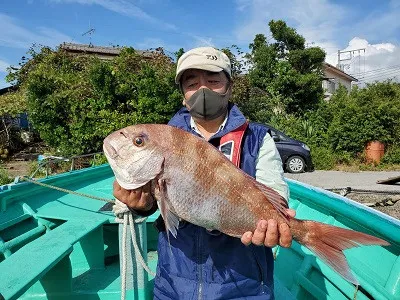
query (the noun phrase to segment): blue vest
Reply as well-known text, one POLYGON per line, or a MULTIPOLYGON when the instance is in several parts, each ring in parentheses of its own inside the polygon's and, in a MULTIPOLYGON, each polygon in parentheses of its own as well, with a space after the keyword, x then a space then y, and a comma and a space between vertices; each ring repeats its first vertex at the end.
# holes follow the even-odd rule
MULTIPOLYGON (((222 299, 274 299, 273 292, 273 256, 270 248, 252 245, 248 246, 243 245, 239 239, 228 236, 218 231, 210 232, 203 228, 187 222, 180 224, 176 240, 170 234, 170 246, 165 231, 161 231, 159 235, 157 275, 155 279, 154 299, 182 299, 186 300, 195 299, 203 299, 207 300, 222 299)), ((256 168, 256 161, 261 144, 269 129, 263 125, 250 123, 246 130, 242 144, 242 150, 240 164, 240 168, 255 178, 256 168)), ((223 130, 214 136, 209 142, 218 147, 220 138, 245 123, 246 119, 235 105, 230 105, 228 120, 223 130)), ((168 124, 198 135, 190 128, 190 115, 186 109, 182 108, 171 120, 168 124)))

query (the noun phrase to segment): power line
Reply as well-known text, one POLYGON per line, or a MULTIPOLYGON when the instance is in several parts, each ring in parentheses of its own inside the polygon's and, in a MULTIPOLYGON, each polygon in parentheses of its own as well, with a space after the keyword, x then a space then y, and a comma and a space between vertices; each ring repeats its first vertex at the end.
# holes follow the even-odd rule
POLYGON ((388 74, 384 74, 372 76, 367 78, 362 78, 358 80, 361 82, 362 82, 374 80, 384 79, 388 79, 398 76, 396 75, 400 75, 400 70, 396 71, 393 71, 395 72, 388 74))
POLYGON ((390 75, 399 73, 400 71, 400 70, 395 70, 397 71, 393 71, 389 73, 379 74, 375 74, 377 75, 367 77, 359 78, 359 80, 369 80, 373 78, 377 78, 390 76, 390 75))
POLYGON ((380 73, 370 74, 365 76, 361 76, 357 79, 371 78, 369 77, 376 77, 388 75, 394 72, 395 73, 400 71, 400 68, 396 68, 398 69, 394 69, 383 71, 378 72, 380 73))
POLYGON ((389 66, 377 69, 375 69, 367 71, 360 73, 362 72, 358 73, 352 73, 349 75, 354 75, 361 74, 363 75, 369 73, 377 73, 377 72, 389 70, 394 69, 400 68, 400 65, 396 65, 392 66, 389 66))

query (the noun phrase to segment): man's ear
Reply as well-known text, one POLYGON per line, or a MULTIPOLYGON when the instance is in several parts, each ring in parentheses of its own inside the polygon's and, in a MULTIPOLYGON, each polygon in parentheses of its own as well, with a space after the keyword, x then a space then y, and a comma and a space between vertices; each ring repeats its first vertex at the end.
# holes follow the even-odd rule
POLYGON ((227 92, 228 100, 230 100, 232 96, 232 86, 231 84, 228 88, 227 92))
POLYGON ((232 90, 234 84, 232 79, 230 79, 229 82, 229 86, 232 90))
POLYGON ((187 103, 185 98, 183 98, 182 103, 182 105, 188 109, 189 109, 189 107, 187 103))

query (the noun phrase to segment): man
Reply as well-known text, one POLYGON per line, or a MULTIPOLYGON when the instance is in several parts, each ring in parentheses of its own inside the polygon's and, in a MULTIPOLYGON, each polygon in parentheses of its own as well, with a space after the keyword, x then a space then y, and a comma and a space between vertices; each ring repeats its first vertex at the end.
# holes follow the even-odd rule
MULTIPOLYGON (((275 220, 260 220, 254 232, 247 232, 239 239, 231 237, 217 231, 210 231, 184 221, 180 223, 177 238, 171 238, 169 246, 162 220, 158 220, 159 235, 157 276, 155 280, 154 299, 273 299, 273 258, 271 248, 278 244, 284 247, 290 247, 292 238, 289 227, 284 223, 278 227, 275 220)), ((170 120, 169 124, 204 138, 219 149, 238 166, 247 173, 288 199, 288 188, 283 176, 282 163, 273 140, 268 132, 268 128, 259 124, 248 123, 237 107, 229 102, 232 91, 231 70, 229 58, 222 52, 210 47, 202 47, 189 50, 178 60, 176 78, 184 97, 183 103, 184 107, 170 120)), ((149 184, 137 190, 125 190, 114 182, 114 196, 141 215, 150 215, 158 208, 150 192, 149 184)), ((294 216, 294 210, 288 210, 289 215, 294 216)))

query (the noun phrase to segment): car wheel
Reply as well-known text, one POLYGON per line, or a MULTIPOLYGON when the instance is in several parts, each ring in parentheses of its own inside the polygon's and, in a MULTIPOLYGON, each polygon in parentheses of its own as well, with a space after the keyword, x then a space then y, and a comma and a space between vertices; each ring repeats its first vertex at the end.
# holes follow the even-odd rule
POLYGON ((288 172, 293 173, 300 173, 304 172, 305 168, 305 162, 303 158, 299 156, 291 156, 286 162, 286 168, 288 172))

